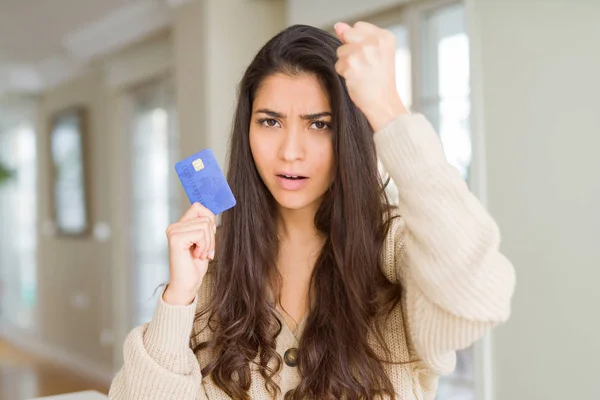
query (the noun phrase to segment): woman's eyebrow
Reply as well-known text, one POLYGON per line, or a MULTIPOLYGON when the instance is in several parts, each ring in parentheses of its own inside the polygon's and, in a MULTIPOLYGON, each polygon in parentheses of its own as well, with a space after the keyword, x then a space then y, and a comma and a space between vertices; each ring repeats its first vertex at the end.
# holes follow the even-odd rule
POLYGON ((286 116, 285 115, 272 110, 263 108, 264 109, 259 109, 255 111, 255 114, 263 113, 275 118, 286 118, 286 116))
POLYGON ((329 112, 320 112, 318 113, 301 115, 300 117, 303 119, 308 120, 312 120, 317 119, 328 116, 331 117, 333 113, 329 112))
MULTIPOLYGON (((332 116, 332 112, 325 111, 321 112, 301 115, 300 117, 301 119, 310 120, 318 119, 323 117, 332 116)), ((280 118, 284 119, 288 117, 286 115, 266 108, 255 110, 255 114, 263 113, 275 118, 280 118)))

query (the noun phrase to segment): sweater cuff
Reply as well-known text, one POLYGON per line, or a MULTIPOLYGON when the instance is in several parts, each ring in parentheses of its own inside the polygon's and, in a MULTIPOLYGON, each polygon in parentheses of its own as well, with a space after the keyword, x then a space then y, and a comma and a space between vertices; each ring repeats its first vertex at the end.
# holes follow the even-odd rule
POLYGON ((146 348, 154 350, 162 354, 177 355, 182 355, 190 350, 190 338, 196 310, 197 296, 190 305, 184 306, 171 305, 166 303, 160 295, 153 318, 149 323, 144 338, 146 348))
POLYGON ((447 162, 440 139, 427 119, 421 114, 403 114, 375 133, 374 138, 377 154, 383 165, 394 181, 400 187, 408 183, 413 177, 447 162))

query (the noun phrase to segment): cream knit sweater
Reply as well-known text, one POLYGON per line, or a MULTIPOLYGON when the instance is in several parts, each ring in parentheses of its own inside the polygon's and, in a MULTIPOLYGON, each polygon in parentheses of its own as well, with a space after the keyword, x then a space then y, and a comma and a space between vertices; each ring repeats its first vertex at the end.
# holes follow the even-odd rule
MULTIPOLYGON (((399 210, 402 217, 395 220, 386 239, 382 253, 384 273, 391 281, 403 285, 404 300, 394 309, 386 327, 385 338, 395 360, 420 360, 410 364, 386 366, 390 378, 395 387, 398 399, 434 399, 439 374, 451 372, 455 366, 455 351, 469 346, 487 331, 508 318, 515 281, 513 266, 499 251, 500 236, 496 223, 468 188, 456 169, 448 164, 437 136, 429 123, 421 114, 401 115, 374 136, 378 156, 400 190, 399 210)), ((203 351, 195 355, 189 346, 209 338, 208 328, 190 343, 190 335, 194 336, 204 325, 204 321, 194 321, 196 310, 205 304, 211 293, 211 280, 208 274, 194 303, 188 306, 172 306, 159 301, 151 323, 135 328, 128 336, 124 345, 124 366, 115 378, 110 389, 109 398, 116 400, 223 400, 229 398, 213 382, 210 376, 202 377, 200 372, 212 355, 203 351)), ((283 327, 277 341, 277 351, 283 357, 288 349, 297 347, 303 328, 303 322, 293 334, 280 316, 283 327)), ((282 391, 281 398, 299 383, 297 369, 284 362, 277 381, 282 391)), ((252 399, 269 399, 261 374, 253 370, 250 394, 252 399)))

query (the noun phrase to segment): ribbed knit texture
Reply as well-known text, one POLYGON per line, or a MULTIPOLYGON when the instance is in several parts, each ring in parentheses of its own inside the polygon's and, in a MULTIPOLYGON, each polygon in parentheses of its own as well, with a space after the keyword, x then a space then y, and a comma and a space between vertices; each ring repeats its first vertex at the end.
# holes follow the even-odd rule
MULTIPOLYGON (((469 346, 490 329, 506 320, 510 314, 510 303, 515 284, 515 274, 512 265, 499 251, 500 235, 496 223, 468 188, 456 169, 447 163, 439 139, 429 123, 421 114, 400 116, 374 135, 378 156, 399 189, 399 218, 395 219, 385 242, 382 257, 384 272, 388 279, 403 286, 403 300, 392 312, 386 326, 385 339, 395 360, 419 360, 410 364, 385 366, 396 391, 397 400, 433 400, 439 375, 451 372, 456 365, 455 351, 469 346)), ((200 331, 205 324, 204 320, 193 323, 195 312, 208 302, 212 288, 211 278, 206 277, 195 302, 188 306, 170 306, 160 300, 151 323, 134 329, 124 343, 124 366, 115 378, 108 397, 115 400, 221 400, 230 399, 208 377, 202 378, 200 370, 213 357, 207 350, 195 355, 189 347, 210 337, 210 330, 200 331)), ((277 351, 282 357, 288 348, 297 347, 304 327, 303 322, 293 334, 285 324, 277 340, 277 351)), ((280 400, 287 391, 297 386, 300 378, 295 367, 284 365, 277 380, 282 390, 280 400)), ((250 394, 253 399, 269 399, 263 379, 254 369, 250 394)))

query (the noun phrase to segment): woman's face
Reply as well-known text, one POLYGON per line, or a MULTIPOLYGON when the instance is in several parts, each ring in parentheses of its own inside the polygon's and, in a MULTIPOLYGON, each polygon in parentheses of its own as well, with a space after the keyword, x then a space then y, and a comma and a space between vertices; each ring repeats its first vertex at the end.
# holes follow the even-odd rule
POLYGON ((312 75, 290 76, 278 73, 268 77, 263 81, 256 94, 253 105, 249 136, 251 149, 256 166, 263 181, 279 205, 284 208, 298 210, 308 207, 317 208, 332 181, 334 164, 331 125, 331 109, 327 95, 316 77, 312 75))

